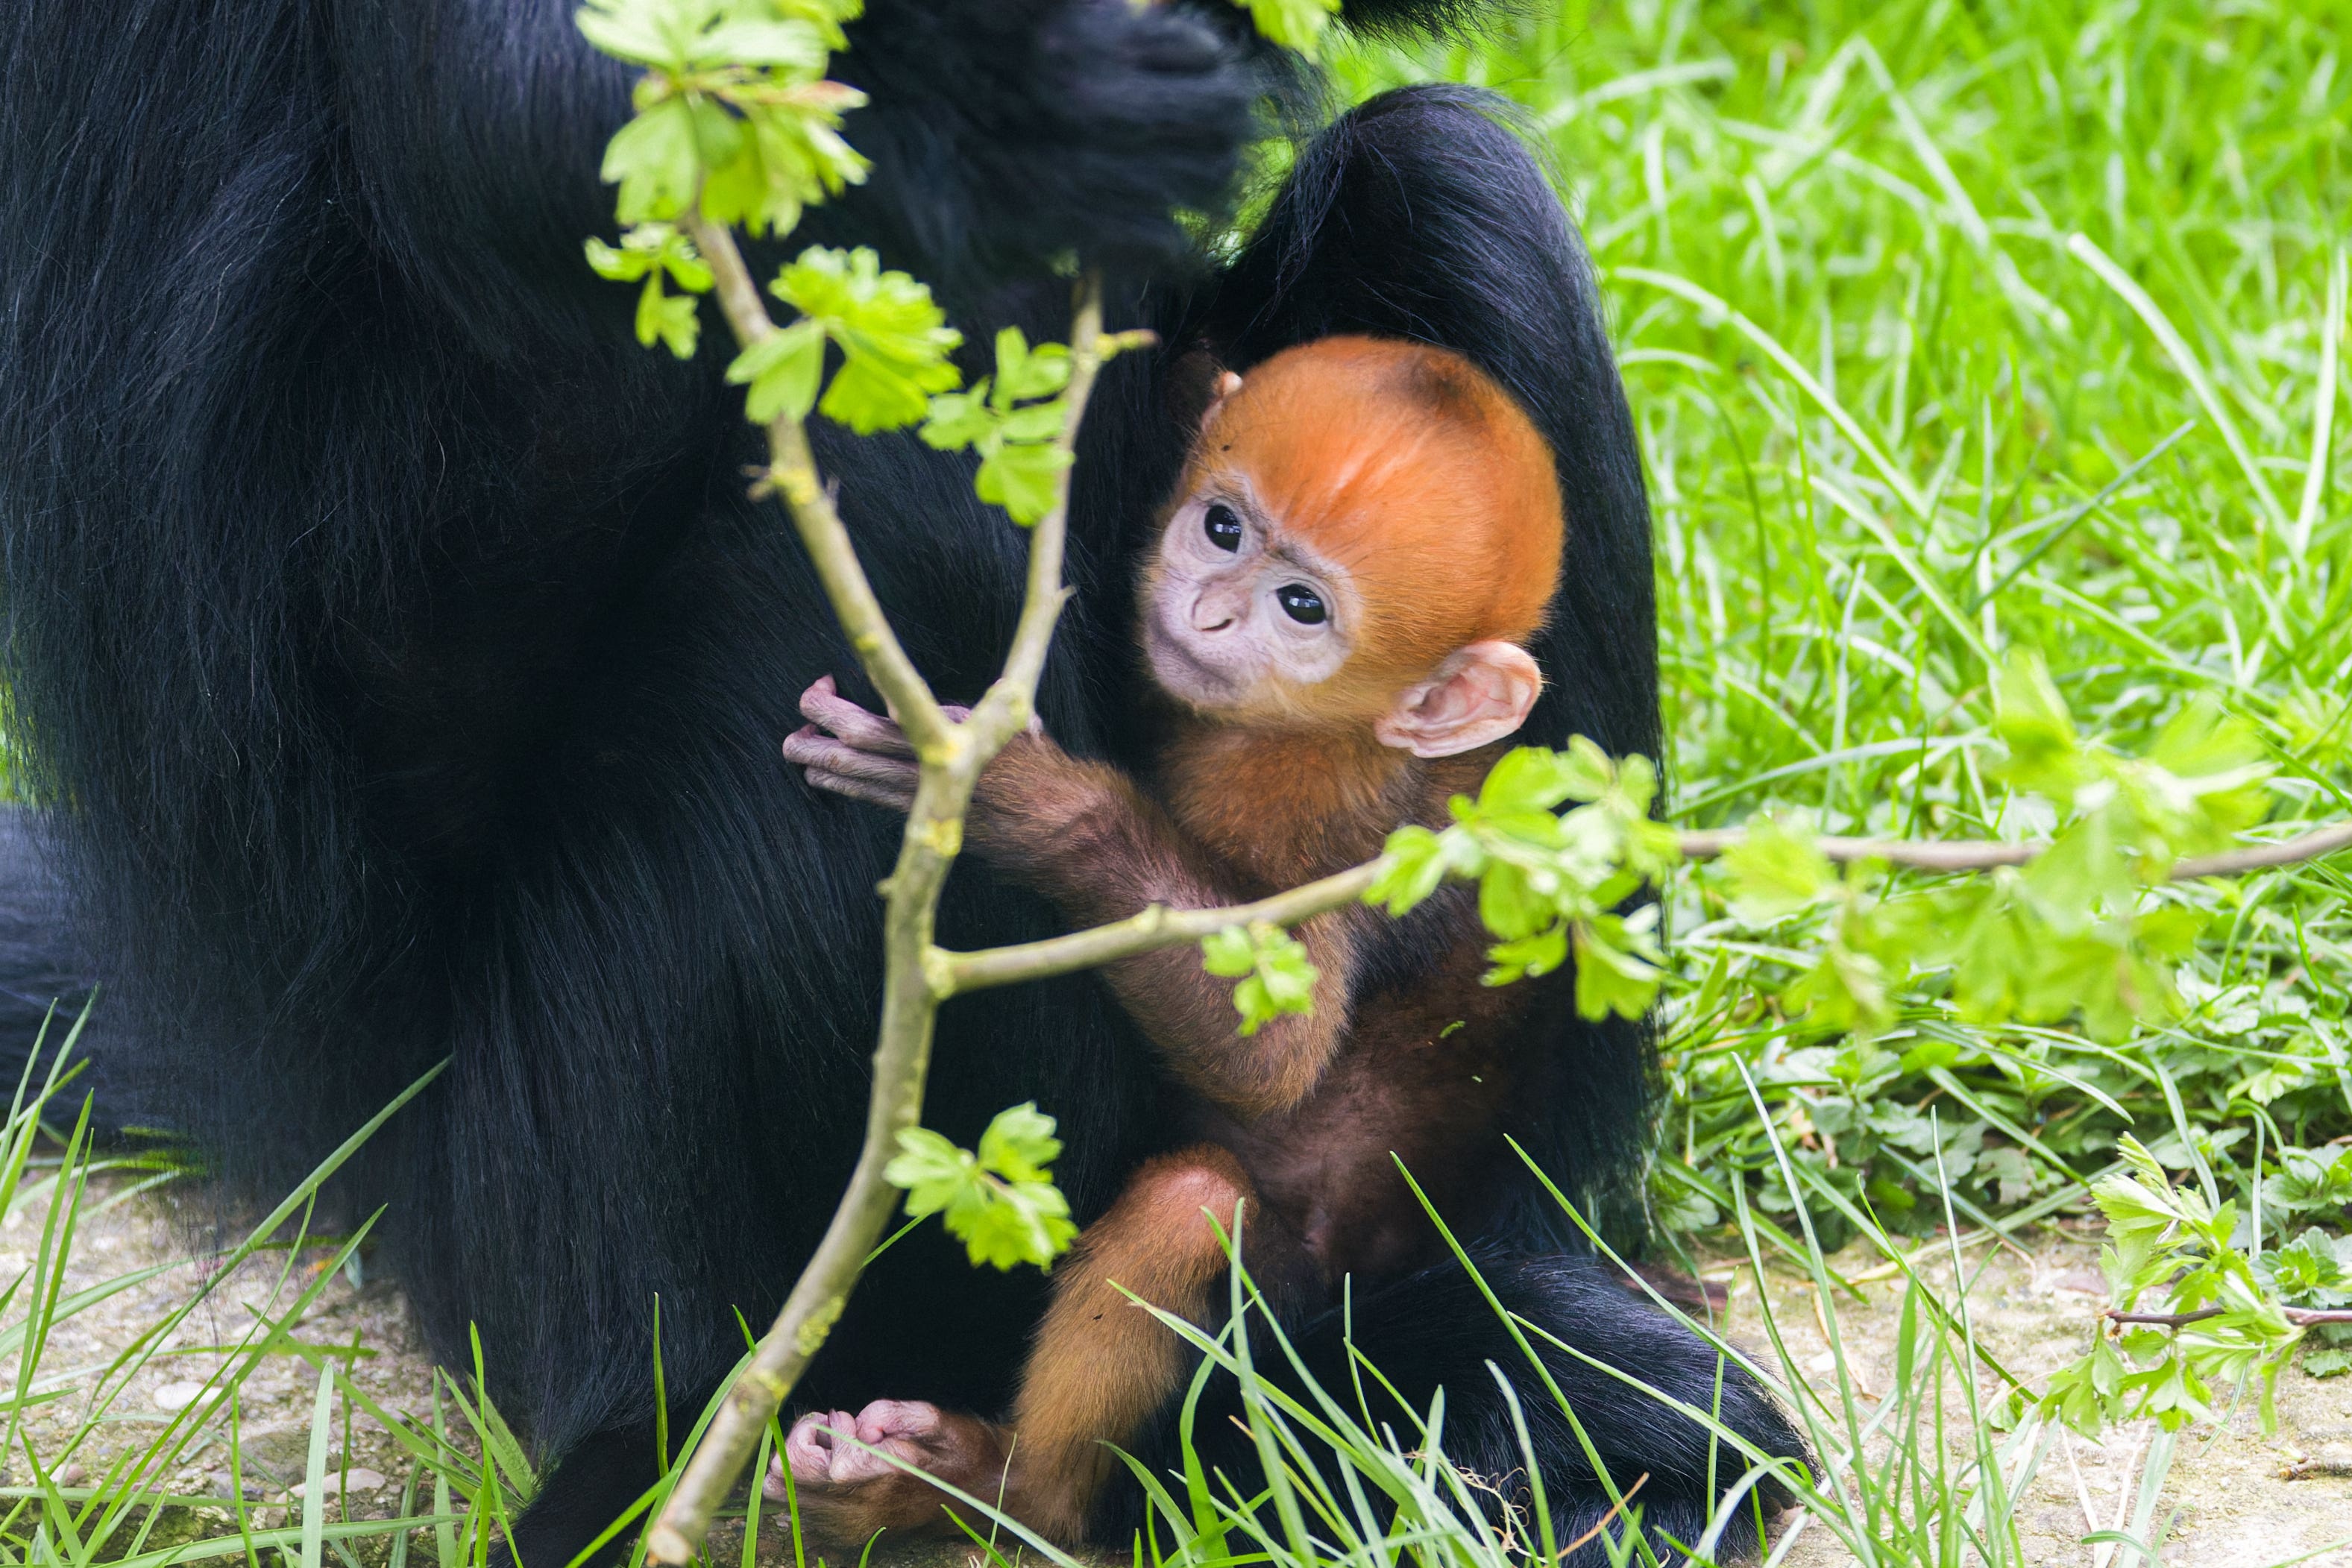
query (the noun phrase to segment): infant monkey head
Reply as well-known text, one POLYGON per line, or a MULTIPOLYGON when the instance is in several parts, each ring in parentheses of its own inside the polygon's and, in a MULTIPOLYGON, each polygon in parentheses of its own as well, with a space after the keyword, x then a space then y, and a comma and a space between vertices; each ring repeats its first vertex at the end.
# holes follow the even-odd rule
POLYGON ((1370 727, 1382 744, 1432 758, 1468 751, 1517 731, 1540 692, 1541 674, 1522 645, 1539 626, 1557 584, 1563 524, 1552 453, 1524 411, 1490 378, 1459 355, 1422 345, 1340 336, 1285 350, 1244 377, 1223 376, 1143 581, 1142 643, 1157 683, 1204 718, 1242 725, 1370 727))

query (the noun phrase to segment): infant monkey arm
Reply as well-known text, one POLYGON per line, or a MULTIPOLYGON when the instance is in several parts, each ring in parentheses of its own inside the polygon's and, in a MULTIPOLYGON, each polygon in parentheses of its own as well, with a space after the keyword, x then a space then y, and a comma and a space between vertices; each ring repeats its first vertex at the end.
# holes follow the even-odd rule
MULTIPOLYGON (((1071 758, 1039 732, 1015 737, 982 776, 965 823, 965 846, 999 872, 1048 896, 1076 923, 1087 926, 1124 919, 1154 904, 1179 909, 1215 908, 1242 901, 1183 840, 1168 817, 1116 768, 1071 758)), ((1104 971, 1122 1004, 1192 1088, 1237 1114, 1249 1118, 1286 1110, 1312 1090, 1347 1030, 1349 988, 1366 912, 1352 907, 1312 917, 1295 931, 1318 972, 1312 1014, 1277 1017, 1248 1039, 1240 1038, 1229 983, 1206 974, 1197 949, 1187 944, 1120 960, 1104 971)), ((782 754, 819 789, 903 811, 912 800, 916 773, 912 751, 895 724, 839 696, 828 676, 804 692, 800 707, 811 723, 784 742, 782 754)))

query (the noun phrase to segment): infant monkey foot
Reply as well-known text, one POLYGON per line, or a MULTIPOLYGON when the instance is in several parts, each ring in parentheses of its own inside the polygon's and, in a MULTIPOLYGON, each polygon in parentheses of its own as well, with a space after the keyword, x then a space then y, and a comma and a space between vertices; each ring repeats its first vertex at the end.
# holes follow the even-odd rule
POLYGON ((814 1412, 795 1421, 763 1484, 765 1496, 780 1502, 786 1498, 786 1467, 804 1529, 841 1542, 860 1542, 877 1531, 951 1531, 951 1513, 969 1513, 926 1478, 932 1478, 993 1504, 1003 1491, 1010 1448, 1004 1431, 973 1416, 947 1412, 928 1402, 877 1400, 854 1415, 846 1411, 814 1412))

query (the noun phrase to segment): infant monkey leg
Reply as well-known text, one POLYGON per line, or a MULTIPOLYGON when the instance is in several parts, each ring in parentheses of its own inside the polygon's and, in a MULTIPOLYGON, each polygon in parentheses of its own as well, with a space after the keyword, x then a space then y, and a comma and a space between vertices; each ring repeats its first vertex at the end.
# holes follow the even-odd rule
POLYGON ((1110 1209, 1082 1235, 1069 1258, 1056 1267, 1055 1291, 1026 1366, 1013 1416, 1015 1514, 1052 1539, 1082 1540, 1089 1512, 1119 1462, 1107 1444, 1130 1448, 1185 1375, 1189 1357, 1183 1343, 1127 1294, 1198 1324, 1217 1318, 1230 1260, 1218 1233, 1234 1234, 1237 1209, 1244 1211, 1252 1257, 1261 1238, 1280 1249, 1240 1162, 1222 1147, 1204 1145, 1160 1157, 1140 1167, 1110 1209))

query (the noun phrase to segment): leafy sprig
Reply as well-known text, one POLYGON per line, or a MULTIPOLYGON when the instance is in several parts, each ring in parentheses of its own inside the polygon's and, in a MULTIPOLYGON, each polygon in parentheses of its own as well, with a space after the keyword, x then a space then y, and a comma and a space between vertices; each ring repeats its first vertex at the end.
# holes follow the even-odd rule
POLYGON ((758 234, 791 232, 806 206, 864 180, 868 165, 839 135, 841 116, 866 101, 859 90, 824 78, 831 51, 843 45, 842 25, 860 14, 860 0, 590 0, 575 18, 582 32, 602 51, 646 69, 632 96, 635 115, 608 143, 601 176, 619 187, 617 214, 625 225, 674 220, 693 204, 712 222, 758 234))
POLYGON ((1615 761, 1581 736, 1562 751, 1524 747, 1508 754, 1490 771, 1475 799, 1459 795, 1448 803, 1454 824, 1439 831, 1410 825, 1390 836, 1383 872, 1365 895, 1365 902, 1402 917, 1449 878, 1476 882, 1481 922, 1496 938, 1485 983, 1496 986, 1550 972, 1575 956, 1578 1010, 1584 1018, 1638 1017, 1653 1003, 1664 974, 1654 904, 1623 912, 1622 906, 1645 886, 1654 886, 1682 858, 1675 833, 1648 814, 1657 788, 1654 767, 1640 756, 1615 761))
POLYGON ((1057 442, 1067 425, 1067 407, 1061 395, 1069 382, 1070 361, 1066 346, 1050 343, 1032 347, 1017 327, 1002 328, 995 340, 996 371, 962 392, 943 392, 932 398, 920 437, 937 450, 975 450, 982 457, 975 482, 980 498, 1003 507, 1018 525, 1031 527, 1052 508, 1061 474, 1071 465, 1073 454, 1057 442))
POLYGON ((635 325, 639 344, 650 348, 658 340, 679 359, 692 359, 698 343, 698 323, 695 296, 711 288, 714 276, 689 239, 669 222, 648 222, 626 229, 617 248, 592 236, 583 244, 588 263, 599 277, 614 281, 643 281, 635 325), (688 292, 683 296, 667 296, 663 287, 665 276, 688 292))
POLYGON ((902 271, 884 270, 870 247, 844 250, 813 246, 802 252, 770 285, 770 292, 799 312, 798 319, 744 348, 726 371, 730 382, 746 386, 746 414, 756 423, 803 420, 813 409, 862 434, 903 427, 926 416, 930 394, 956 386, 961 376, 949 356, 961 342, 925 286, 902 271), (842 364, 819 399, 827 342, 841 350, 842 364))
POLYGON ((1992 776, 2046 803, 2063 825, 2050 845, 2022 866, 1895 891, 1882 868, 1862 863, 1839 872, 1800 824, 1759 821, 1723 859, 1728 907, 1749 924, 1766 926, 1826 910, 1819 958, 1785 993, 1789 1007, 1820 1029, 1880 1035, 1895 1024, 1896 992, 1924 972, 1946 971, 1958 1016, 1970 1023, 2053 1023, 2077 1014, 2095 1040, 2120 1040, 2142 1019, 2175 1017, 2180 1006, 2175 974, 2202 924, 2192 908, 2150 902, 2146 893, 2181 856, 2221 847, 2266 811, 2269 766, 2252 729, 2200 696, 2182 708, 2145 758, 2126 758, 2084 740, 2038 656, 2015 653, 1995 676, 1993 732, 2006 748, 1992 776))
POLYGON ((885 1168, 886 1179, 907 1191, 906 1212, 916 1219, 940 1213, 948 1230, 965 1243, 971 1261, 1006 1270, 1024 1262, 1045 1268, 1070 1245, 1076 1233, 1066 1199, 1052 1183, 1050 1166, 1062 1150, 1055 1119, 1040 1112, 1032 1101, 998 1113, 982 1136, 976 1152, 964 1150, 939 1133, 918 1126, 898 1133, 898 1152, 885 1168))

